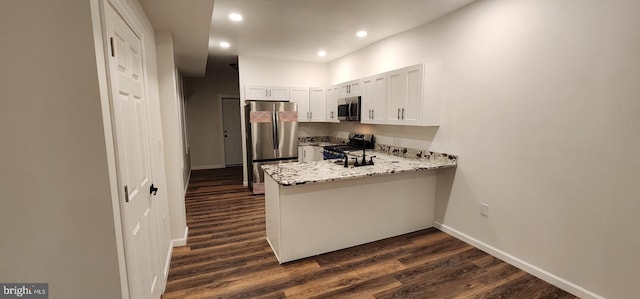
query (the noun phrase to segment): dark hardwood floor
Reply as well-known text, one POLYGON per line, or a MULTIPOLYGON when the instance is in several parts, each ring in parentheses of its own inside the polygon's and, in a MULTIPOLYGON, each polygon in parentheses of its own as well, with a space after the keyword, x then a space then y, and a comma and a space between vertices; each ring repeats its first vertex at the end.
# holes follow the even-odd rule
POLYGON ((265 238, 264 196, 254 196, 241 184, 242 168, 193 171, 186 198, 187 219, 189 230, 187 245, 174 249, 167 286, 163 298, 413 298, 572 298, 576 297, 444 233, 435 229, 429 229, 279 265, 265 238))

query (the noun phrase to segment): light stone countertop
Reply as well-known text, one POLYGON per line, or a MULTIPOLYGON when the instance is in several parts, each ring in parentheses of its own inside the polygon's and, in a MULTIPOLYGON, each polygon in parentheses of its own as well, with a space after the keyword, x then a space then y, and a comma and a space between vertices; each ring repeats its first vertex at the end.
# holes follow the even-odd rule
POLYGON ((298 146, 321 146, 319 147, 330 146, 338 145, 341 144, 336 142, 320 141, 299 141, 298 144, 298 146))
MULTIPOLYGON (((420 171, 456 167, 457 163, 457 157, 452 155, 437 153, 433 153, 427 158, 421 158, 411 159, 389 155, 379 151, 371 152, 367 151, 367 160, 371 155, 375 155, 374 161, 375 165, 369 166, 356 167, 350 166, 346 169, 343 165, 343 160, 327 160, 311 162, 299 162, 269 165, 262 166, 264 172, 270 176, 281 186, 293 186, 297 185, 350 179, 398 173, 420 171)), ((362 152, 355 152, 349 157, 354 157, 362 152)))

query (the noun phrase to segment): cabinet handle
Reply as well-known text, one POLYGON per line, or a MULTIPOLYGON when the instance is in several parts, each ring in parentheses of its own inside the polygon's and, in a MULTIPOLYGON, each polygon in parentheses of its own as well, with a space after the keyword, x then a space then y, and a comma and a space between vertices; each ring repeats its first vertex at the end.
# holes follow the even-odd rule
POLYGON ((313 117, 312 116, 312 112, 313 111, 309 112, 309 116, 310 114, 309 118, 312 119, 313 117))
POLYGON ((400 113, 401 109, 399 107, 398 110, 397 119, 400 120, 400 113))
POLYGON ((372 119, 375 119, 375 111, 376 110, 372 109, 372 119))
POLYGON ((402 108, 402 118, 404 121, 405 117, 405 108, 402 108))

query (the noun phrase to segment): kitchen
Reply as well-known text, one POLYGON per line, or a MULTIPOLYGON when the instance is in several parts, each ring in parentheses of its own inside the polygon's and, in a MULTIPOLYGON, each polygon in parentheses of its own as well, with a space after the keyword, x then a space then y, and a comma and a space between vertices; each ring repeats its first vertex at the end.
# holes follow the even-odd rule
MULTIPOLYGON (((634 143, 627 134, 634 125, 630 114, 638 107, 620 98, 603 110, 605 100, 596 95, 614 87, 594 86, 588 82, 602 82, 616 65, 625 76, 636 76, 626 71, 623 60, 631 58, 628 46, 638 42, 634 29, 617 32, 613 15, 629 20, 619 8, 601 7, 595 3, 579 4, 582 18, 572 15, 570 7, 546 2, 484 2, 480 1, 445 18, 392 37, 325 65, 280 59, 239 56, 239 86, 253 85, 311 87, 336 84, 420 63, 444 62, 440 126, 400 126, 353 123, 300 123, 299 136, 325 136, 346 138, 351 131, 374 134, 379 142, 455 154, 460 158, 455 173, 444 176, 453 186, 447 200, 439 199, 435 216, 475 239, 544 270, 536 273, 564 273, 558 281, 569 281, 581 286, 606 285, 600 277, 607 277, 613 297, 628 297, 614 294, 622 291, 624 285, 631 285, 629 268, 602 268, 596 265, 605 258, 601 253, 605 240, 627 243, 614 251, 638 263, 628 250, 638 247, 638 240, 621 241, 631 235, 621 222, 611 222, 613 213, 630 220, 634 204, 618 196, 613 199, 606 190, 623 190, 629 196, 630 189, 622 186, 618 172, 629 174, 623 182, 634 176, 630 167, 617 162, 592 168, 588 156, 603 156, 601 141, 589 136, 603 136, 609 148, 621 154, 627 151, 618 145, 634 143), (621 113, 615 129, 603 124, 611 108, 621 113), (490 205, 489 218, 480 215, 482 202, 490 205), (605 17, 597 13, 600 8, 613 14, 605 17), (612 208, 611 200, 628 208, 612 208), (620 132, 611 136, 603 130, 620 132), (602 67, 594 67, 594 58, 602 67), (599 23, 596 16, 607 19, 599 23), (561 258, 563 262, 550 262, 561 258)), ((629 95, 637 92, 629 85, 615 87, 629 95)), ((594 293, 584 292, 580 296, 589 297, 594 293)), ((631 84, 619 80, 617 84, 631 84)))
MULTIPOLYGON (((432 22, 406 30, 337 57, 327 47, 325 60, 315 57, 318 47, 304 52, 315 60, 273 58, 263 55, 239 55, 236 73, 213 73, 200 78, 183 73, 186 123, 180 124, 179 112, 167 118, 163 109, 162 132, 152 131, 154 147, 167 156, 167 186, 160 185, 159 196, 180 194, 188 177, 189 156, 193 167, 225 167, 223 152, 218 146, 223 139, 219 125, 201 122, 203 114, 220 115, 218 95, 246 98, 246 85, 304 88, 327 87, 419 64, 441 66, 439 100, 423 105, 421 125, 312 122, 299 124, 299 137, 348 138, 350 131, 374 135, 378 144, 457 155, 457 167, 438 170, 433 221, 445 233, 492 254, 575 295, 585 298, 635 298, 640 239, 633 229, 639 225, 640 204, 637 199, 640 163, 637 156, 638 100, 640 21, 636 16, 640 3, 624 1, 479 0, 432 22), (210 149, 202 143, 219 143, 210 149)), ((101 63, 93 57, 101 49, 90 29, 97 30, 95 2, 72 5, 41 3, 44 12, 6 0, 1 6, 16 9, 29 18, 3 10, 1 32, 15 42, 2 45, 3 57, 10 57, 2 73, 2 90, 11 101, 1 101, 3 148, 0 175, 3 183, 2 252, 0 280, 38 280, 51 283, 61 293, 87 295, 100 291, 104 298, 126 297, 127 289, 118 225, 117 193, 108 128, 108 104, 102 86, 101 63), (10 245, 31 244, 31 248, 47 248, 40 253, 10 245), (56 71, 72 67, 65 77, 56 71), (77 38, 72 43, 61 36, 77 38), (22 261, 33 261, 23 269, 22 261)), ((163 101, 167 95, 183 93, 166 80, 166 71, 175 69, 170 51, 172 36, 141 21, 146 33, 156 34, 158 70, 151 64, 149 95, 170 110, 181 111, 180 103, 163 101)), ((174 241, 187 232, 183 224, 174 229, 184 211, 176 202, 169 202, 169 218, 174 241)), ((147 39, 144 45, 154 52, 150 60, 156 60, 156 43, 147 39)), ((348 35, 354 38, 361 25, 356 23, 348 35)), ((275 39, 291 49, 290 38, 275 39)), ((293 264, 304 273, 309 265, 293 264)), ((179 35, 174 35, 175 49, 179 50, 179 35)), ((131 15, 145 15, 142 6, 131 15)), ((151 15, 148 0, 143 7, 151 15)), ((183 57, 175 55, 177 65, 183 57)))

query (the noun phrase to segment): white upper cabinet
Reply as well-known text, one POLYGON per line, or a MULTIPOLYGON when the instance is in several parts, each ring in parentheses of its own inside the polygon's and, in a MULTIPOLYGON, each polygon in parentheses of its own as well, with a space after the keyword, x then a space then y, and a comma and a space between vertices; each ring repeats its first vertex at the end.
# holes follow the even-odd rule
POLYGON ((290 87, 290 101, 297 103, 298 113, 298 122, 308 122, 310 113, 309 112, 309 89, 305 87, 306 88, 290 87))
POLYGON ((327 122, 340 122, 338 119, 338 99, 340 96, 340 86, 332 86, 327 88, 327 109, 326 107, 327 122))
POLYGON ((326 89, 323 87, 316 88, 309 88, 309 120, 313 122, 324 122, 327 120, 326 111, 326 97, 327 99, 326 89))
POLYGON ((290 101, 298 104, 298 122, 326 122, 326 90, 324 87, 320 88, 294 87, 290 87, 290 101))
POLYGON ((340 98, 355 96, 360 96, 362 91, 362 81, 359 79, 340 84, 340 98))
POLYGON ((248 100, 270 100, 274 101, 278 100, 287 101, 289 100, 289 87, 265 86, 255 86, 249 85, 245 87, 245 98, 248 100))
POLYGON ((387 96, 387 73, 364 78, 362 81, 361 116, 361 123, 374 124, 386 124, 387 96))
POLYGON ((422 125, 423 103, 423 64, 413 66, 389 72, 387 76, 387 124, 406 125, 422 125))
POLYGON ((441 64, 435 63, 426 63, 424 66, 424 74, 423 99, 422 126, 439 126, 440 123, 442 95, 443 69, 441 64))

